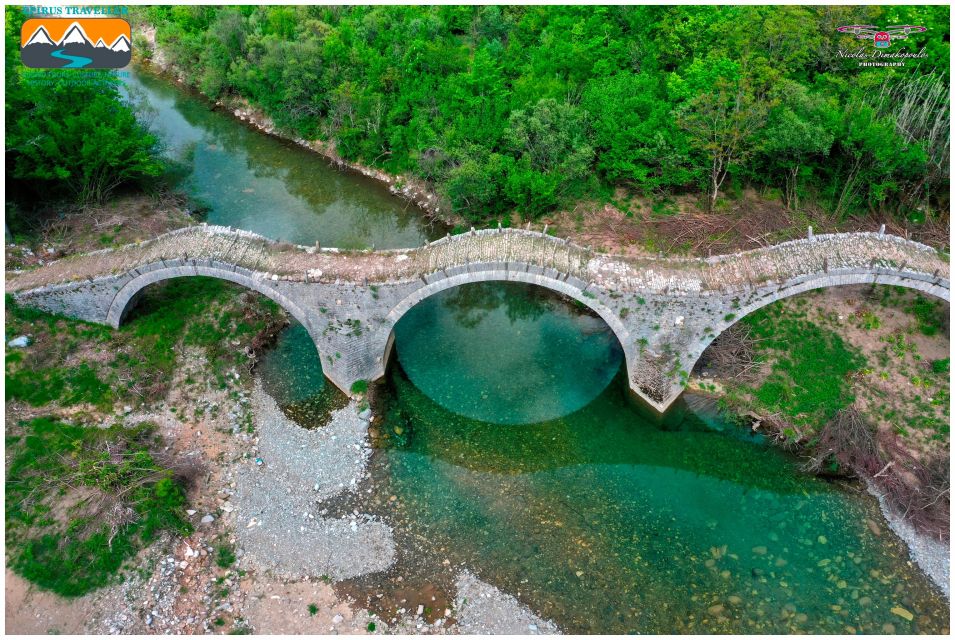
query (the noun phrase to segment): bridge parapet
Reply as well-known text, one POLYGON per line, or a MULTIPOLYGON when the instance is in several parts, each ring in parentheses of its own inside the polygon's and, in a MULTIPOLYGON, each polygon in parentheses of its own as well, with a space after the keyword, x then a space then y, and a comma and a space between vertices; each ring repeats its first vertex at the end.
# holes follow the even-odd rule
POLYGON ((590 307, 611 327, 624 349, 632 389, 662 412, 679 395, 698 356, 717 335, 746 314, 770 302, 816 288, 861 283, 881 283, 908 287, 949 300, 948 258, 934 249, 898 237, 868 233, 823 235, 730 255, 707 258, 622 257, 602 254, 541 232, 510 229, 481 230, 447 237, 412 250, 352 251, 278 243, 249 232, 205 225, 176 230, 147 242, 65 258, 31 271, 7 274, 7 288, 23 304, 117 327, 144 287, 173 277, 206 276, 233 281, 276 300, 308 329, 320 354, 326 375, 347 392, 355 380, 376 378, 384 373, 393 327, 411 306, 442 290, 470 282, 515 281, 546 287, 590 307))
POLYGON ((64 258, 37 270, 7 274, 7 291, 28 290, 51 284, 85 280, 128 272, 144 265, 171 260, 209 261, 242 267, 274 279, 293 281, 401 282, 457 267, 484 264, 519 264, 547 269, 608 289, 686 295, 746 290, 770 282, 784 283, 809 273, 824 273, 844 269, 897 270, 948 279, 948 258, 929 247, 891 235, 867 233, 821 235, 739 253, 708 258, 664 257, 627 257, 604 254, 540 232, 517 229, 489 229, 448 236, 418 248, 400 250, 348 251, 331 248, 307 247, 273 241, 253 233, 203 224, 174 231, 145 242, 64 258))

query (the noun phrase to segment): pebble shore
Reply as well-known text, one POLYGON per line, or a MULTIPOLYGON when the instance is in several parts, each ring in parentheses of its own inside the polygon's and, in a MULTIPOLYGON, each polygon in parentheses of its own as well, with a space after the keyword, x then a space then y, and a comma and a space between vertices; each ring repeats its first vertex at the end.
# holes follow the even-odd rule
POLYGON ((908 546, 911 558, 926 575, 937 585, 944 595, 950 602, 950 547, 948 543, 939 541, 921 534, 888 504, 883 494, 874 487, 871 482, 867 482, 867 488, 870 494, 877 498, 882 512, 890 528, 908 546))
POLYGON ((365 472, 365 466, 371 452, 367 440, 367 424, 359 417, 355 401, 333 413, 328 424, 321 429, 305 430, 287 418, 257 381, 252 397, 258 436, 258 456, 242 467, 237 476, 237 536, 245 553, 243 561, 268 570, 275 575, 293 579, 324 576, 338 580, 387 569, 394 563, 395 547, 390 526, 356 511, 346 518, 327 518, 323 502, 355 487, 365 472))

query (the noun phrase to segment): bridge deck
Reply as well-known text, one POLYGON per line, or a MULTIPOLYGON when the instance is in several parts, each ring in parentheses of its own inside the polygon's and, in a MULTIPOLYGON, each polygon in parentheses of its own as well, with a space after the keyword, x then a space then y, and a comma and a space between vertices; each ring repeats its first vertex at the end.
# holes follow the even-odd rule
POLYGON ((66 258, 25 272, 7 272, 6 291, 19 291, 125 273, 143 265, 179 258, 239 266, 274 277, 297 281, 393 282, 410 280, 451 267, 483 263, 517 263, 552 269, 611 290, 686 293, 741 289, 769 281, 783 282, 807 274, 846 269, 881 268, 949 279, 948 259, 933 248, 894 236, 865 233, 821 235, 811 240, 800 240, 735 254, 705 258, 628 258, 598 253, 554 237, 523 230, 484 230, 445 238, 416 249, 384 251, 342 251, 299 246, 273 241, 251 233, 203 224, 174 231, 145 242, 66 258))

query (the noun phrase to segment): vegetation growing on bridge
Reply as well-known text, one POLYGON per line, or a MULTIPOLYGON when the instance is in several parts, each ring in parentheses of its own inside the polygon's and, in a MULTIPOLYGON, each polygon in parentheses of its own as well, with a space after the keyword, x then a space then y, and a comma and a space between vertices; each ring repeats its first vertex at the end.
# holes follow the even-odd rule
POLYGON ((300 138, 332 140, 341 156, 427 180, 449 199, 456 212, 474 221, 538 216, 587 195, 606 199, 620 185, 653 197, 694 191, 711 210, 723 192, 738 192, 748 184, 779 195, 792 210, 814 203, 839 218, 872 210, 923 221, 928 209, 948 210, 948 7, 466 7, 214 7, 180 6, 143 8, 137 16, 158 27, 157 44, 186 80, 214 99, 237 94, 263 109, 280 127, 300 138), (895 50, 925 51, 926 58, 906 67, 859 68, 857 60, 840 57, 839 51, 873 46, 836 31, 841 24, 923 24, 928 30, 892 44, 895 50))

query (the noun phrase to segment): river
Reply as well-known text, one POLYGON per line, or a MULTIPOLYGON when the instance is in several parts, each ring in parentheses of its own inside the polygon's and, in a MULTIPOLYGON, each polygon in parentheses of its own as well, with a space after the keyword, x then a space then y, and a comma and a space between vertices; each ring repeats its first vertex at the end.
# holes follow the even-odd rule
MULTIPOLYGON (((889 532, 874 500, 854 486, 826 482, 802 473, 798 460, 722 419, 713 409, 693 410, 682 399, 663 421, 636 403, 626 384, 619 345, 602 321, 577 304, 526 284, 481 283, 439 293, 414 307, 396 326, 396 353, 385 379, 374 387, 376 419, 371 433, 376 444, 363 508, 393 525, 403 555, 394 571, 359 578, 344 586, 356 592, 404 592, 402 584, 438 582, 446 567, 466 567, 572 633, 945 633, 948 627, 948 603, 908 560, 905 545, 889 532)), ((430 235, 418 216, 370 180, 330 169, 321 157, 252 130, 163 79, 137 73, 131 81, 156 108, 151 125, 165 138, 171 155, 191 164, 185 187, 210 205, 209 220, 304 244, 393 247, 419 244, 430 235)), ((307 428, 320 428, 329 410, 344 405, 344 397, 321 375, 321 364, 303 327, 292 325, 258 368, 266 387, 288 414, 307 428)))
POLYGON ((339 171, 318 155, 294 143, 256 131, 220 109, 211 109, 208 101, 196 93, 182 89, 165 78, 131 66, 129 77, 125 79, 127 93, 140 100, 142 117, 160 138, 167 156, 180 163, 185 176, 181 187, 195 200, 208 209, 206 220, 210 223, 246 229, 274 239, 308 245, 319 242, 324 246, 343 248, 399 248, 419 246, 446 233, 446 229, 429 227, 419 209, 393 196, 382 183, 350 171, 339 171))

